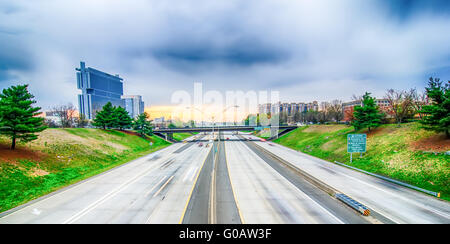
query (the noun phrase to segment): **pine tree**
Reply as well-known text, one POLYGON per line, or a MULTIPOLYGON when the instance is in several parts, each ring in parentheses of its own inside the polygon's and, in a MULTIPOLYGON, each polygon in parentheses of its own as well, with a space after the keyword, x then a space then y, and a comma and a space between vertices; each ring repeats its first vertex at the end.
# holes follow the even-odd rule
POLYGON ((129 114, 125 109, 120 106, 116 108, 114 114, 116 118, 117 124, 117 128, 119 128, 121 130, 130 128, 132 125, 132 119, 129 115, 129 114))
POLYGON ((11 150, 14 150, 16 145, 16 140, 19 140, 23 142, 28 142, 37 139, 37 135, 35 133, 43 131, 46 127, 43 124, 44 119, 40 117, 35 117, 39 114, 40 107, 35 107, 31 106, 37 101, 33 100, 34 96, 27 91, 28 85, 20 85, 16 86, 11 86, 10 88, 4 89, 0 96, 0 134, 10 137, 12 141, 11 146, 11 150))
POLYGON ((447 137, 450 138, 450 94, 449 90, 450 86, 450 80, 444 86, 440 80, 441 79, 430 77, 428 85, 426 92, 427 96, 431 101, 431 105, 424 105, 420 112, 425 115, 420 122, 424 128, 428 130, 432 130, 438 132, 445 132, 447 137))
POLYGON ((364 128, 368 128, 369 133, 372 128, 376 128, 376 127, 380 126, 383 115, 378 109, 378 106, 376 106, 374 98, 370 96, 370 93, 366 92, 362 100, 363 106, 355 106, 353 115, 354 117, 352 124, 355 128, 355 130, 359 130, 364 128))
POLYGON ((152 130, 151 123, 147 120, 149 117, 147 113, 145 112, 141 114, 134 120, 133 125, 133 129, 134 129, 143 137, 145 137, 145 135, 150 135, 152 134, 152 130))
POLYGON ((103 106, 102 110, 97 112, 96 116, 93 121, 93 125, 97 127, 102 127, 103 129, 116 127, 117 123, 117 118, 114 114, 116 108, 112 106, 111 102, 108 102, 107 104, 103 106))

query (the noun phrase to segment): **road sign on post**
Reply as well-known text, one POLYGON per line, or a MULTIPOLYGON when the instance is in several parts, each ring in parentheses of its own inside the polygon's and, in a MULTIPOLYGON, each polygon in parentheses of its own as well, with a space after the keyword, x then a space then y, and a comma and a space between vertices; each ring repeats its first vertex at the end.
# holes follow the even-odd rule
POLYGON ((366 152, 366 138, 367 138, 366 134, 348 134, 347 137, 347 150, 349 154, 350 152, 350 162, 352 162, 352 153, 362 153, 366 152))

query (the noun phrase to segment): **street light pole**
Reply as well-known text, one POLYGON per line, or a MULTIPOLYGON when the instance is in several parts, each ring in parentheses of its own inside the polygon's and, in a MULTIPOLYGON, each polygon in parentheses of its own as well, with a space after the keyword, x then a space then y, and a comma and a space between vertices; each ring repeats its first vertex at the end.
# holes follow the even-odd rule
MULTIPOLYGON (((240 107, 237 105, 233 105, 231 106, 230 106, 226 108, 222 111, 222 115, 223 114, 229 109, 234 107, 235 109, 234 120, 235 118, 234 125, 236 125, 236 109, 240 107)), ((219 143, 220 141, 220 132, 219 134, 219 143)))
POLYGON ((214 116, 212 116, 213 123, 212 128, 212 135, 213 143, 212 147, 213 153, 213 163, 215 159, 215 145, 214 130, 214 126, 215 122, 214 120, 214 116))
POLYGON ((204 111, 201 110, 197 108, 193 107, 186 107, 186 109, 194 109, 198 111, 202 114, 202 127, 204 127, 204 111))

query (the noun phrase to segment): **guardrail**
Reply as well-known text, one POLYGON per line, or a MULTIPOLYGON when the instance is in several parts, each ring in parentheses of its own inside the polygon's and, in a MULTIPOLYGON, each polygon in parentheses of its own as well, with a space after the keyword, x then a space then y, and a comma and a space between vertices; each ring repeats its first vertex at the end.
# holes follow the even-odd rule
POLYGON ((427 194, 432 195, 438 198, 440 197, 440 193, 431 191, 421 188, 415 186, 396 180, 383 176, 373 173, 357 168, 341 163, 337 161, 333 161, 337 164, 354 170, 373 176, 377 178, 382 179, 389 182, 403 186, 409 188, 422 192, 427 194))
POLYGON ((348 205, 365 216, 369 216, 370 215, 370 211, 367 207, 353 199, 344 194, 340 193, 336 194, 335 193, 335 197, 348 205))

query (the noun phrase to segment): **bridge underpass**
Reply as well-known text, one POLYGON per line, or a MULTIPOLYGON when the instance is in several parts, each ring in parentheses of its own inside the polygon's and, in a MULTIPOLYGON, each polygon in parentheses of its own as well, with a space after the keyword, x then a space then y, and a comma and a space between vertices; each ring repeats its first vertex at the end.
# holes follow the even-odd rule
POLYGON ((154 134, 172 142, 178 142, 173 139, 173 133, 185 133, 204 132, 208 133, 212 132, 216 132, 235 131, 235 132, 242 131, 255 131, 270 128, 271 136, 268 140, 276 139, 279 136, 289 132, 299 127, 297 126, 270 126, 272 127, 266 126, 219 126, 217 127, 202 127, 186 128, 160 129, 152 131, 154 134))

